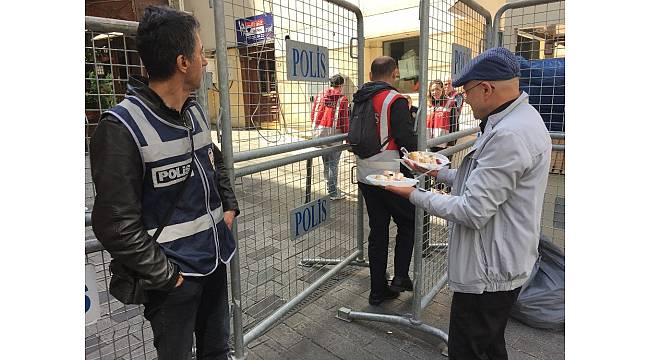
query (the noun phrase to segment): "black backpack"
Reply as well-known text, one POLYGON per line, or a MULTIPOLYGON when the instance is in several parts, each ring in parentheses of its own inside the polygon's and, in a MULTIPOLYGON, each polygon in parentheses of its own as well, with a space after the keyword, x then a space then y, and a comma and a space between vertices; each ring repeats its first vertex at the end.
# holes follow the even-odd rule
POLYGON ((390 140, 390 134, 383 144, 377 131, 379 123, 379 117, 375 114, 372 102, 372 96, 368 100, 360 102, 353 102, 352 114, 350 120, 348 138, 353 153, 363 159, 368 158, 379 153, 382 147, 390 140))

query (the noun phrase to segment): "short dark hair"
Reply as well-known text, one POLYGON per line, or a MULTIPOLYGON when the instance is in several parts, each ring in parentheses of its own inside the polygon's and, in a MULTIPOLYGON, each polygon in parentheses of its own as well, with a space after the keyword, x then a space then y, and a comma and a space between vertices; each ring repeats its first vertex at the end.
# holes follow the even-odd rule
POLYGON ((342 75, 338 74, 336 74, 329 79, 331 87, 340 86, 344 84, 344 79, 342 75))
POLYGON ((137 30, 136 44, 139 55, 147 71, 149 78, 153 80, 167 80, 174 74, 178 55, 191 57, 195 49, 196 44, 195 35, 199 28, 199 23, 192 15, 164 6, 148 6, 144 11, 137 30))
POLYGON ((388 56, 382 56, 373 60, 371 67, 371 73, 375 76, 382 77, 386 76, 390 76, 397 66, 396 61, 392 57, 388 56))

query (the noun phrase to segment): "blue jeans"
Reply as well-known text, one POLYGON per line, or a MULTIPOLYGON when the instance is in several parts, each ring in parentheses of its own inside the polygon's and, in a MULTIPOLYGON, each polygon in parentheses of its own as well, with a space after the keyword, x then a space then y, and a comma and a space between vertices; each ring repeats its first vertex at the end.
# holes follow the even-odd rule
POLYGON ((144 317, 150 321, 154 335, 154 344, 159 360, 187 360, 191 359, 192 336, 195 332, 197 350, 196 359, 202 359, 226 360, 228 355, 229 321, 228 294, 225 264, 219 264, 218 268, 210 275, 203 277, 185 277, 183 283, 178 287, 168 292, 160 291, 148 291, 149 302, 145 303, 144 317))
POLYGON ((327 191, 329 196, 333 196, 338 195, 337 185, 338 171, 338 166, 341 154, 341 151, 336 151, 338 152, 329 153, 322 156, 324 171, 324 176, 327 182, 327 191))

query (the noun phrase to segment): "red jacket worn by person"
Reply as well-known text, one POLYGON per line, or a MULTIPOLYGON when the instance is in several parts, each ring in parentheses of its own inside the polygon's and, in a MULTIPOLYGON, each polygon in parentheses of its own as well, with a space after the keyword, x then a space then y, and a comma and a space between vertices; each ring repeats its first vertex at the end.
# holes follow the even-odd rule
POLYGON ((349 102, 346 96, 342 94, 340 88, 329 88, 318 94, 318 95, 313 103, 311 111, 311 120, 314 128, 333 128, 336 119, 336 128, 340 130, 344 133, 348 133, 349 123, 349 102), (336 115, 337 104, 338 106, 338 118, 336 115))

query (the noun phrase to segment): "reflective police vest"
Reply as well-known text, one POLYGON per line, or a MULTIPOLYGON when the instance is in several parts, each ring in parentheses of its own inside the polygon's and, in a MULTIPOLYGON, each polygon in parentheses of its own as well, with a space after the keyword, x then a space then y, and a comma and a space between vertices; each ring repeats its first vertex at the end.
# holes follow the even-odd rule
MULTIPOLYGON (((389 141, 386 143, 379 153, 368 158, 362 159, 356 156, 357 168, 357 180, 364 183, 370 184, 367 179, 367 175, 382 174, 384 170, 388 170, 396 172, 400 171, 399 162, 394 160, 400 158, 398 145, 395 142, 394 138, 390 137, 389 141)), ((391 107, 396 100, 404 97, 398 92, 392 89, 379 91, 372 99, 374 112, 378 122, 378 132, 380 136, 380 143, 384 143, 391 133, 390 116, 390 111, 391 107)))
POLYGON ((135 96, 128 96, 114 108, 107 111, 121 121, 129 130, 139 148, 143 167, 142 210, 142 224, 149 234, 153 235, 161 224, 166 213, 173 204, 186 176, 190 176, 184 192, 173 212, 169 222, 156 240, 170 260, 180 266, 181 273, 186 276, 201 276, 211 274, 220 262, 228 263, 234 253, 236 246, 231 233, 227 228, 223 219, 223 208, 216 184, 218 174, 215 167, 212 141, 209 124, 206 120, 202 110, 196 102, 192 102, 184 108, 181 115, 192 128, 171 123, 155 114, 145 103, 135 96), (192 154, 190 131, 194 145, 194 153, 192 154), (191 164, 192 156, 195 162, 191 164))

